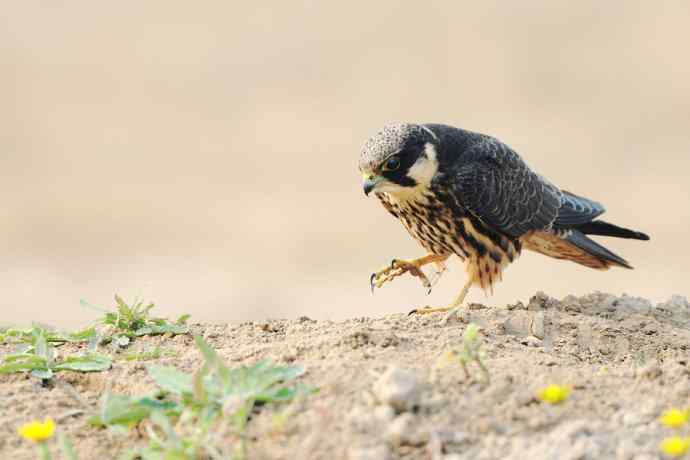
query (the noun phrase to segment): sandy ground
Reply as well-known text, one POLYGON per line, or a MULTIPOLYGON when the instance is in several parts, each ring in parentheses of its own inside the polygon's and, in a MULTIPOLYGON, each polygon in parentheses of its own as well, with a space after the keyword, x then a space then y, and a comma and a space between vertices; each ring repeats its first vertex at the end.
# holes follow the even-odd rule
MULTIPOLYGON (((645 299, 598 294, 556 300, 539 293, 527 305, 487 306, 472 304, 455 320, 441 325, 441 315, 408 317, 402 314, 376 318, 355 318, 341 322, 315 321, 306 318, 222 325, 195 325, 192 332, 203 335, 232 366, 249 363, 264 358, 306 366, 307 372, 300 380, 320 389, 319 393, 288 407, 264 408, 250 423, 251 444, 248 458, 381 459, 649 459, 658 458, 658 443, 669 432, 656 421, 663 408, 690 404, 690 304, 680 296, 655 306, 645 299), (491 380, 484 385, 475 371, 467 379, 458 365, 441 366, 443 353, 458 345, 469 321, 479 324, 491 380), (548 406, 535 400, 534 393, 551 382, 572 385, 573 395, 562 405, 548 406), (272 416, 278 410, 292 413, 283 426, 277 430, 272 416)), ((82 459, 112 458, 122 449, 142 440, 136 430, 125 437, 87 426, 86 413, 93 411, 103 390, 110 386, 114 392, 137 394, 154 388, 142 362, 117 362, 109 372, 89 374, 61 373, 54 389, 43 388, 25 375, 0 376, 0 458, 35 459, 33 448, 16 436, 16 427, 27 420, 50 415, 58 421, 60 429, 72 438, 82 459), (79 396, 67 390, 66 381, 79 396)), ((190 336, 143 338, 132 345, 136 349, 158 344, 173 355, 157 361, 191 372, 202 362, 190 336)), ((3 345, 0 352, 7 353, 12 347, 3 345)))

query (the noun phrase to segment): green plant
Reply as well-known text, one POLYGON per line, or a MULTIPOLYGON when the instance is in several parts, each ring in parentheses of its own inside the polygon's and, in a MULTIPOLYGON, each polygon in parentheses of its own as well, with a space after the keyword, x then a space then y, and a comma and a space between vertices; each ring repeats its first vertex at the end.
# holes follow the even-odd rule
POLYGON ((48 341, 44 329, 34 328, 29 343, 16 352, 5 356, 0 367, 0 373, 29 372, 35 377, 44 380, 50 380, 55 372, 66 370, 82 372, 103 371, 111 367, 112 361, 109 357, 95 353, 89 353, 78 356, 70 356, 60 359, 54 346, 48 341))
POLYGON ((174 335, 188 333, 189 329, 186 323, 190 315, 185 314, 173 322, 165 318, 150 317, 150 312, 155 306, 154 302, 146 304, 138 299, 131 304, 127 304, 120 296, 114 295, 116 306, 114 311, 96 307, 82 300, 82 305, 102 312, 105 316, 99 321, 104 325, 109 326, 111 330, 100 339, 101 343, 107 343, 114 340, 124 338, 123 345, 129 344, 129 339, 147 335, 157 335, 169 333, 174 335))
POLYGON ((146 361, 158 359, 164 356, 169 357, 176 356, 177 352, 171 350, 167 350, 159 346, 151 347, 142 350, 135 351, 128 353, 124 353, 121 358, 126 361, 146 361))
POLYGON ((246 428, 252 414, 259 406, 290 401, 314 391, 308 387, 292 384, 294 380, 304 373, 304 368, 277 366, 268 361, 262 361, 248 367, 228 368, 213 348, 199 337, 195 337, 196 344, 203 356, 204 363, 200 370, 193 374, 184 373, 172 367, 151 365, 146 370, 159 388, 155 393, 141 397, 133 397, 104 394, 99 413, 90 419, 91 423, 98 426, 129 428, 140 423, 145 427, 149 440, 146 446, 126 453, 123 458, 141 458, 146 460, 211 458, 216 459, 247 458, 246 428))
POLYGON ((449 362, 458 362, 461 366, 467 378, 471 378, 468 368, 469 364, 473 362, 478 366, 482 375, 484 382, 488 384, 490 380, 490 376, 489 371, 484 362, 484 354, 482 350, 482 344, 479 338, 479 328, 475 323, 470 323, 465 330, 463 337, 461 348, 450 350, 445 356, 445 360, 449 362))
POLYGON ((44 328, 39 326, 34 326, 31 328, 25 329, 7 328, 0 331, 0 343, 14 344, 32 342, 36 333, 41 332, 44 336, 47 342, 52 343, 57 345, 65 343, 76 343, 87 342, 93 338, 96 334, 94 326, 72 333, 68 333, 50 330, 44 328))

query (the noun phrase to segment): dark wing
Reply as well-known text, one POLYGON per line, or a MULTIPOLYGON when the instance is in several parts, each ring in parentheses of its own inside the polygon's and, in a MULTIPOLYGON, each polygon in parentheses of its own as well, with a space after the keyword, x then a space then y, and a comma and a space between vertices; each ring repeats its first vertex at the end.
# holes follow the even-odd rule
POLYGON ((487 137, 458 157, 455 165, 451 165, 448 176, 450 192, 461 206, 494 229, 513 237, 518 237, 530 231, 550 229, 558 216, 563 202, 563 195, 561 191, 530 169, 518 155, 506 145, 495 139, 487 137))
POLYGON ((565 227, 589 223, 605 212, 605 208, 601 204, 591 200, 563 190, 563 202, 558 214, 556 221, 554 223, 555 226, 565 227))

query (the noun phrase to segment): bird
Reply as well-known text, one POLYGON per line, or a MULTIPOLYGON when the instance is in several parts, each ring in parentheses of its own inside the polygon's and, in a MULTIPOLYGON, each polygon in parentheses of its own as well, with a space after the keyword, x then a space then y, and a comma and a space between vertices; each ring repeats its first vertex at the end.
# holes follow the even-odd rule
POLYGON ((518 153, 495 137, 443 124, 398 123, 387 125, 367 140, 361 151, 358 167, 362 175, 364 193, 368 196, 373 193, 387 211, 401 222, 407 231, 426 250, 424 255, 412 260, 396 259, 370 276, 371 291, 406 273, 418 278, 430 292, 432 282, 422 269, 426 265, 435 264, 437 278, 446 270, 445 262, 454 255, 466 264, 467 280, 457 297, 446 307, 415 309, 411 313, 450 312, 446 318, 458 311, 470 289, 477 285, 488 294, 493 292, 494 285, 501 280, 506 267, 517 260, 523 248, 557 259, 567 260, 593 269, 606 270, 612 267, 633 268, 630 263, 589 237, 595 235, 649 241, 649 235, 599 220, 606 209, 598 202, 559 188, 531 169, 518 153))

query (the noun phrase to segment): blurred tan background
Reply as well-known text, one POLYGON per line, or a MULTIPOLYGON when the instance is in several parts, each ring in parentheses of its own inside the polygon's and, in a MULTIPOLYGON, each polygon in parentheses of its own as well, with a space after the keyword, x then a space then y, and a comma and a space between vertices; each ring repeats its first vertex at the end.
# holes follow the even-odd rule
MULTIPOLYGON (((110 307, 113 293, 156 301, 159 316, 190 312, 195 320, 219 322, 276 317, 340 318, 408 311, 415 306, 446 304, 463 284, 464 271, 456 262, 428 298, 416 279, 400 279, 371 296, 368 283, 370 273, 393 258, 422 255, 419 247, 376 201, 364 199, 356 166, 361 144, 385 123, 400 121, 443 122, 495 135, 516 148, 534 168, 562 187, 604 202, 608 209, 607 220, 650 233, 651 243, 609 239, 606 244, 638 266, 636 271, 615 270, 605 273, 527 253, 509 269, 489 304, 525 301, 539 289, 557 297, 600 290, 664 300, 674 293, 687 295, 690 224, 688 169, 690 165, 690 2, 399 2, 187 2, 25 1, 6 4, 0 22, 0 220, 0 324, 27 324, 34 320, 66 327, 84 325, 98 314, 79 305, 79 299, 110 307)), ((482 291, 474 290, 468 301, 487 301, 482 291)))

